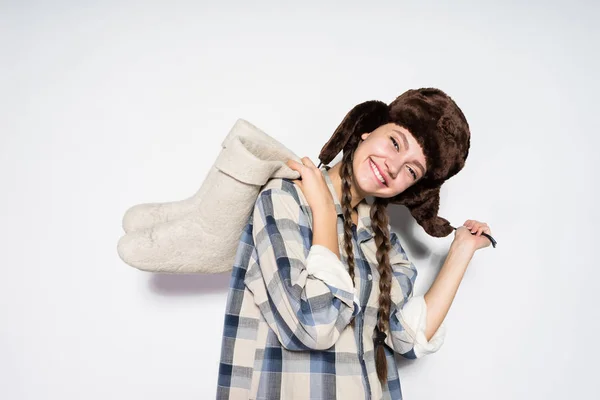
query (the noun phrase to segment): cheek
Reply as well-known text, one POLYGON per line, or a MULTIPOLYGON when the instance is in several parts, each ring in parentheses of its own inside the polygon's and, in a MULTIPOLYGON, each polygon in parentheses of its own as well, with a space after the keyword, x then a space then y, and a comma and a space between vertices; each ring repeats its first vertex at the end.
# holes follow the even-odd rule
POLYGON ((353 171, 358 172, 364 160, 364 156, 362 152, 360 146, 355 152, 353 156, 353 159, 352 163, 353 171))
POLYGON ((373 190, 376 186, 374 182, 372 182, 372 172, 369 165, 369 160, 364 156, 360 156, 356 153, 353 162, 353 170, 356 182, 362 190, 373 190))

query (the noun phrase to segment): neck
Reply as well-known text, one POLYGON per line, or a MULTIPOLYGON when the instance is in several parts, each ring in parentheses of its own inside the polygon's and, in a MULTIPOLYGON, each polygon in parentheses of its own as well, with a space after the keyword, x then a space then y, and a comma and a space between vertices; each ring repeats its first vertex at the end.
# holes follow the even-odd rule
MULTIPOLYGON (((329 175, 335 190, 341 203, 342 195, 342 181, 340 176, 340 172, 342 164, 342 161, 340 161, 329 169, 329 175)), ((354 181, 353 177, 351 177, 351 188, 350 186, 351 194, 351 208, 353 209, 365 198, 356 191, 356 185, 354 181)))

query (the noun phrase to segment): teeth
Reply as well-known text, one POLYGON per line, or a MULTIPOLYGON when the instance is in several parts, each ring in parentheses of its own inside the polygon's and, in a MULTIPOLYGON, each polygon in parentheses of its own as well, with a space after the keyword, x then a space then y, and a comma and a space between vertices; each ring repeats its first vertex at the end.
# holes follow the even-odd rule
POLYGON ((383 184, 385 184, 385 180, 384 179, 379 172, 375 165, 371 160, 370 162, 372 169, 376 175, 383 184))

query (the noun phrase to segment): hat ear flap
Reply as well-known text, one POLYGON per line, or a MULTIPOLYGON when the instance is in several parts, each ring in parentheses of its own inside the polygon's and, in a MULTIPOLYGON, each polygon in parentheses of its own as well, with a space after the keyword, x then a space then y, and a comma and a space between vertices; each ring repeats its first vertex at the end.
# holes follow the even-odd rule
POLYGON ((410 210, 411 214, 420 226, 422 226, 426 233, 434 237, 444 237, 452 233, 454 229, 450 224, 448 220, 438 216, 440 197, 440 186, 429 188, 424 188, 415 192, 413 196, 404 198, 396 204, 403 204, 410 210))
POLYGON ((324 164, 329 164, 346 146, 351 138, 366 132, 370 132, 389 121, 389 111, 387 103, 375 100, 371 100, 357 105, 350 110, 336 129, 330 139, 322 148, 319 154, 319 160, 324 164))

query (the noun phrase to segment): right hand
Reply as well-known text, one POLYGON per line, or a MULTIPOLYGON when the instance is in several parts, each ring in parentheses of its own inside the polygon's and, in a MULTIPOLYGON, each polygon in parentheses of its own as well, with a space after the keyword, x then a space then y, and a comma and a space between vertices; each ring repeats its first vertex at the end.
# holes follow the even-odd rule
POLYGON ((453 242, 465 245, 473 251, 490 246, 491 242, 488 238, 482 235, 484 232, 491 236, 492 234, 490 229, 487 223, 476 220, 469 219, 461 226, 456 229, 453 242))
POLYGON ((300 178, 292 181, 299 186, 307 200, 312 210, 325 211, 333 211, 335 214, 335 205, 333 198, 326 181, 320 169, 307 157, 303 157, 301 164, 290 158, 286 163, 290 168, 300 173, 300 178))

